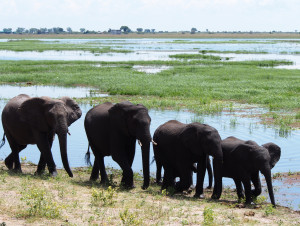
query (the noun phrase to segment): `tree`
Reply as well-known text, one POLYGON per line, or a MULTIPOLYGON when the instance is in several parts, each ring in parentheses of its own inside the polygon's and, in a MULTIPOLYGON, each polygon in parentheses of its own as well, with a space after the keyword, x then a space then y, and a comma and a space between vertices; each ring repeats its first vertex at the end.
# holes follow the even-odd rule
POLYGON ((143 28, 137 28, 137 32, 140 33, 144 32, 143 31, 143 28))
POLYGON ((21 34, 25 31, 25 28, 21 28, 19 26, 16 30, 16 33, 21 34))
POLYGON ((83 33, 85 32, 85 28, 80 28, 80 32, 83 33))
POLYGON ((145 29, 144 32, 146 33, 150 33, 150 29, 145 29))
POLYGON ((122 31, 127 34, 127 33, 131 32, 131 29, 127 26, 121 26, 120 29, 122 31))
POLYGON ((67 31, 68 33, 72 33, 72 31, 71 27, 67 27, 67 31))
POLYGON ((8 34, 12 33, 12 28, 4 28, 3 31, 4 33, 8 34))
POLYGON ((192 28, 191 30, 191 34, 195 34, 197 30, 196 28, 192 28))
POLYGON ((155 29, 151 29, 151 32, 154 33, 155 33, 155 29))
POLYGON ((39 29, 41 34, 43 34, 47 33, 48 29, 46 28, 41 28, 39 29))
POLYGON ((29 31, 30 34, 36 34, 38 30, 37 28, 30 28, 29 31))

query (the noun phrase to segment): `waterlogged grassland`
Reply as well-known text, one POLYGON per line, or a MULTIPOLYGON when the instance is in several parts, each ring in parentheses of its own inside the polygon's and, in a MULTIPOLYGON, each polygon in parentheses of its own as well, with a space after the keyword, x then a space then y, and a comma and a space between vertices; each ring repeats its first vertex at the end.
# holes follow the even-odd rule
POLYGON ((160 61, 114 62, 53 61, 0 61, 0 82, 5 83, 23 83, 30 82, 31 84, 69 86, 89 86, 111 95, 109 97, 84 99, 78 100, 95 104, 109 100, 115 102, 127 99, 137 103, 143 103, 150 108, 175 109, 185 109, 200 113, 219 113, 225 108, 230 108, 232 101, 260 105, 267 108, 271 111, 278 110, 283 110, 280 114, 263 116, 268 123, 274 123, 281 126, 299 126, 300 119, 299 115, 300 91, 300 71, 269 68, 264 67, 290 63, 286 61, 254 61, 240 62, 208 60, 194 60, 190 61, 172 61, 168 62, 160 61), (133 65, 167 65, 173 67, 156 74, 149 74, 132 69, 133 65))
POLYGON ((62 225, 163 225, 187 224, 198 225, 212 225, 273 224, 288 225, 299 224, 299 214, 285 207, 274 208, 265 202, 266 197, 260 196, 254 205, 245 206, 236 202, 236 194, 232 189, 224 188, 221 199, 215 201, 210 199, 212 190, 205 190, 206 199, 201 200, 193 198, 193 193, 173 194, 171 190, 160 191, 160 187, 151 180, 150 187, 146 190, 141 189, 143 178, 135 172, 134 178, 136 188, 127 191, 120 186, 121 171, 113 169, 107 169, 110 183, 105 186, 100 186, 99 181, 90 183, 89 178, 92 168, 83 168, 73 169, 74 177, 70 179, 64 170, 59 170, 56 178, 49 177, 47 173, 39 177, 34 175, 36 166, 22 162, 23 174, 17 174, 9 172, 1 161, 0 164, 0 224, 7 225, 41 224, 62 225))
POLYGON ((56 42, 49 41, 29 40, 10 40, 7 42, 0 42, 0 50, 21 51, 36 51, 40 52, 47 51, 88 51, 92 53, 107 53, 111 52, 126 53, 131 52, 130 50, 114 49, 109 46, 101 46, 101 43, 89 43, 89 42, 81 44, 68 44, 56 42))

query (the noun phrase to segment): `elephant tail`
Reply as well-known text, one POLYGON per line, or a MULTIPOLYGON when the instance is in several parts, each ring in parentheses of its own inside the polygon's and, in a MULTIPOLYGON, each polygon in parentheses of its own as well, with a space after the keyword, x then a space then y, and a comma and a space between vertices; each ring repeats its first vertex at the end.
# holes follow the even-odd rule
POLYGON ((87 165, 91 166, 92 165, 90 159, 90 146, 88 143, 88 149, 86 154, 85 155, 85 161, 87 165))
POLYGON ((0 145, 0 149, 1 148, 4 146, 5 142, 5 133, 4 133, 2 141, 0 145))

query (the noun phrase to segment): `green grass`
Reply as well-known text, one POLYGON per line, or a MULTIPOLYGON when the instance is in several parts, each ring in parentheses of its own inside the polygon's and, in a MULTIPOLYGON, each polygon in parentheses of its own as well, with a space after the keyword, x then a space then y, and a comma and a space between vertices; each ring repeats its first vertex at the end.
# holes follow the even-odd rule
POLYGON ((130 50, 118 49, 114 49, 109 46, 101 46, 101 43, 84 43, 80 44, 60 43, 55 41, 51 41, 29 40, 10 40, 7 42, 0 42, 0 50, 21 51, 36 51, 40 52, 47 51, 88 51, 96 54, 114 52, 123 53, 127 53, 131 52, 130 50))
MULTIPOLYGON (((281 109, 286 110, 295 110, 299 108, 300 96, 300 70, 283 70, 268 68, 262 68, 253 66, 253 62, 238 62, 234 65, 228 64, 212 66, 183 65, 174 67, 156 74, 149 75, 145 73, 133 70, 131 65, 125 64, 120 64, 116 67, 95 67, 96 62, 34 61, 0 61, 0 78, 2 83, 12 83, 31 82, 34 84, 50 84, 64 86, 75 86, 79 85, 90 86, 113 95, 144 96, 144 97, 151 96, 152 105, 160 106, 167 102, 166 107, 171 103, 179 103, 175 100, 184 101, 181 106, 189 105, 189 109, 193 104, 195 110, 199 107, 195 105, 208 105, 214 102, 230 100, 264 105, 264 106, 273 110, 281 109), (194 102, 190 105, 185 102, 194 102)), ((254 62, 261 65, 263 62, 254 62)))
POLYGON ((210 53, 227 53, 242 54, 266 54, 269 52, 263 51, 251 51, 245 50, 229 51, 225 51, 209 50, 201 50, 198 52, 203 54, 210 53))

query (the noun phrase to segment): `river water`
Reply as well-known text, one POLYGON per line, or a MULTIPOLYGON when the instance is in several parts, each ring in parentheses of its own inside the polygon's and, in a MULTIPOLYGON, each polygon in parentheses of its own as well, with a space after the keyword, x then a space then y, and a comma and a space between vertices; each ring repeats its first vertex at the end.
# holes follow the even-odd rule
MULTIPOLYGON (((39 39, 50 43, 73 44, 87 44, 93 47, 103 47, 108 46, 114 49, 129 50, 133 52, 127 53, 104 53, 100 54, 87 51, 43 51, 45 52, 29 51, 20 52, 0 50, 0 60, 66 60, 103 61, 140 61, 161 60, 165 61, 173 59, 168 56, 183 53, 197 53, 201 50, 228 51, 248 51, 257 52, 257 54, 236 54, 232 53, 224 54, 213 54, 219 55, 225 58, 229 57, 233 60, 238 61, 243 60, 289 60, 293 62, 293 65, 282 66, 281 68, 290 69, 300 69, 300 43, 298 39, 294 40, 262 39, 199 39, 183 39, 179 40, 169 39, 39 39), (264 52, 267 54, 261 54, 258 52, 264 52)), ((2 38, 1 42, 9 41, 2 38)))

